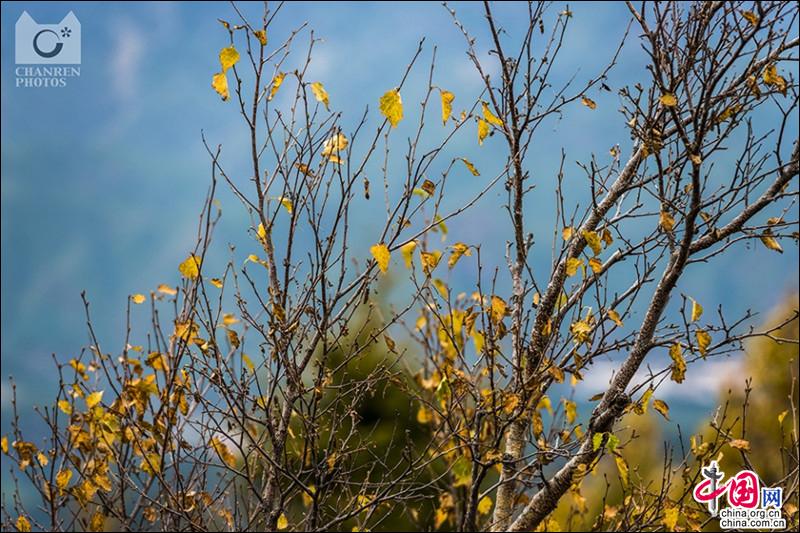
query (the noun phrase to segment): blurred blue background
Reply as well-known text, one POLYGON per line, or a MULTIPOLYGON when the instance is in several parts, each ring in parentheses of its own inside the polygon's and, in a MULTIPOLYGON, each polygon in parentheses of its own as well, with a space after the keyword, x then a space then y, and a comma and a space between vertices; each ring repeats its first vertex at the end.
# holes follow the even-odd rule
MULTIPOLYGON (((177 266, 193 246, 199 212, 208 186, 210 162, 201 141, 201 129, 213 145, 224 144, 223 162, 232 177, 246 178, 248 150, 235 102, 223 103, 210 87, 211 74, 219 70, 217 54, 228 39, 217 18, 238 21, 229 3, 15 3, 2 3, 2 432, 8 432, 10 401, 9 375, 15 378, 21 412, 29 415, 31 406, 50 397, 56 380, 51 355, 67 360, 89 343, 79 292, 86 289, 103 351, 118 352, 124 339, 126 298, 133 293, 147 293, 161 283, 177 284, 177 266), (39 23, 56 23, 71 9, 82 23, 82 73, 62 88, 16 88, 14 72, 14 23, 25 9, 39 23)), ((435 82, 457 94, 454 111, 458 113, 479 94, 480 82, 465 54, 464 39, 440 3, 298 2, 285 6, 268 36, 273 46, 305 21, 323 41, 317 45, 309 77, 323 82, 348 132, 369 103, 371 131, 375 131, 377 98, 396 83, 424 35, 427 48, 403 91, 406 119, 392 136, 399 150, 391 168, 402 169, 402 150, 418 116, 433 45, 438 46, 435 82)), ((614 91, 588 93, 599 105, 594 112, 576 102, 563 119, 548 125, 536 139, 528 160, 538 189, 528 198, 528 218, 540 245, 534 256, 534 270, 544 276, 548 267, 553 216, 552 185, 562 146, 566 152, 566 185, 584 195, 586 178, 574 161, 587 161, 593 152, 607 164, 609 147, 618 143, 625 159, 631 143, 620 114, 616 88, 639 81, 647 84, 643 53, 634 32, 608 82, 614 91)), ((769 309, 797 286, 797 245, 785 241, 783 256, 767 250, 758 243, 737 246, 711 264, 690 269, 679 289, 704 304, 709 321, 720 304, 734 316, 749 307, 769 309)), ((624 5, 579 3, 571 6, 574 15, 555 79, 577 78, 579 84, 601 71, 624 33, 628 15, 624 5)), ((509 222, 504 208, 505 192, 500 185, 463 217, 451 224, 450 242, 482 243, 489 264, 502 267, 509 222)), ((691 367, 686 383, 661 390, 681 420, 691 423, 706 415, 716 398, 709 390, 735 369, 735 359, 704 362, 705 368, 691 367)), ((464 184, 451 189, 448 202, 455 207, 502 168, 504 149, 497 135, 478 149, 473 126, 453 140, 450 157, 467 156, 483 173, 479 179, 463 173, 464 184)), ((252 253, 248 216, 229 192, 220 195, 224 213, 210 267, 221 266, 229 257, 225 243, 238 244, 236 256, 252 253)), ((356 242, 375 242, 375 224, 369 223, 382 206, 382 184, 374 170, 372 204, 362 203, 361 225, 354 227, 356 242)), ((480 57, 489 62, 481 6, 455 4, 460 19, 475 32, 480 57)), ((498 17, 512 35, 520 23, 520 5, 497 4, 498 17)), ((600 364, 585 388, 584 399, 601 388, 614 366, 600 364)), ((437 101, 429 118, 431 133, 422 141, 433 147, 442 134, 437 101)), ((469 291, 475 279, 467 270, 455 270, 451 281, 469 291)), ((309 36, 306 31, 297 42, 294 64, 302 60, 309 36)), ((248 4, 241 9, 259 21, 261 6, 248 4)), ((742 147, 731 145, 729 164, 742 147)), ((776 117, 767 113, 759 118, 766 122, 776 117)), ((796 139, 796 124, 786 137, 796 139)), ((554 5, 551 17, 563 8, 554 5)))

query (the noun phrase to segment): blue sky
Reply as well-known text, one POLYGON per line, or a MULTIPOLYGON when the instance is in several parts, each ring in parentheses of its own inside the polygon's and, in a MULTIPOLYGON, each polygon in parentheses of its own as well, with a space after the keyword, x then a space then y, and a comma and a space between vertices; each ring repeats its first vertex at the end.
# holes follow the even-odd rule
MULTIPOLYGON (((216 19, 237 20, 229 3, 66 3, 6 2, 2 4, 2 319, 2 428, 7 429, 9 374, 16 378, 23 410, 51 391, 54 380, 51 353, 67 360, 88 343, 80 294, 85 289, 91 302, 95 327, 108 352, 122 346, 127 295, 177 281, 177 266, 192 246, 199 211, 209 180, 209 161, 199 137, 202 129, 212 144, 223 143, 226 167, 235 176, 246 172, 247 154, 240 119, 232 102, 222 103, 210 87, 211 75, 218 70, 217 53, 228 37, 216 19), (56 23, 71 9, 82 22, 81 77, 70 79, 67 87, 44 89, 14 87, 14 22, 25 9, 40 23, 56 23)), ((344 125, 352 125, 368 103, 373 117, 379 95, 394 86, 422 36, 426 36, 426 49, 403 94, 408 117, 412 118, 424 84, 433 45, 438 46, 437 82, 456 93, 457 112, 478 94, 480 83, 464 53, 464 39, 439 3, 298 2, 287 5, 268 36, 275 44, 306 20, 323 42, 316 47, 310 77, 324 82, 334 107, 344 113, 344 125)), ((679 289, 703 302, 709 313, 721 304, 738 313, 750 305, 767 310, 797 285, 797 246, 786 242, 783 257, 758 246, 739 246, 707 267, 690 269, 679 289)), ((533 175, 544 182, 553 176, 562 145, 567 151, 567 184, 583 185, 576 160, 586 161, 593 152, 605 157, 613 144, 620 143, 623 157, 631 152, 615 93, 591 93, 599 106, 595 112, 578 105, 536 141, 530 157, 533 175)), ((574 17, 556 78, 584 80, 601 70, 625 30, 627 14, 620 3, 573 4, 574 17)), ((451 227, 451 241, 482 242, 501 265, 508 225, 502 188, 496 189, 451 227)), ((469 157, 486 176, 499 169, 503 151, 499 139, 490 139, 479 149, 472 131, 455 139, 452 155, 469 157)), ((221 194, 224 218, 217 237, 218 266, 226 259, 225 243, 245 243, 248 218, 229 193, 221 194)), ((608 82, 613 88, 647 79, 640 43, 630 40, 608 82)), ((552 197, 543 192, 531 195, 527 217, 546 242, 552 219, 552 197)), ((708 408, 697 391, 711 386, 724 369, 711 361, 703 373, 671 394, 708 408)), ((478 51, 484 59, 488 47, 479 6, 453 3, 464 23, 475 30, 478 51)), ((498 17, 512 34, 518 22, 519 5, 498 4, 498 17)), ((375 242, 372 224, 365 215, 355 234, 366 242, 375 242)), ((454 190, 449 200, 454 206, 476 188, 468 186, 454 190)), ((398 144, 411 131, 409 119, 393 134, 398 144)), ((260 6, 247 5, 243 11, 259 18, 260 6)), ((549 247, 535 257, 547 264, 549 247)), ((243 245, 236 252, 244 257, 250 252, 243 245)), ((301 49, 307 42, 307 33, 299 41, 301 49)))

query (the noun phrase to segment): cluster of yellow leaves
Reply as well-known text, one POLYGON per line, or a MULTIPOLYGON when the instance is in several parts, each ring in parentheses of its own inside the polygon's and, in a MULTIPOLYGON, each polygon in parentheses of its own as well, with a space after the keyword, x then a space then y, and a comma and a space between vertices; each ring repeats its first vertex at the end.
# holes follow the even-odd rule
POLYGON ((397 126, 403 117, 403 108, 401 95, 397 89, 393 89, 386 92, 379 100, 379 108, 382 113, 390 123, 393 128, 397 126))
POLYGON ((229 92, 227 76, 226 72, 238 62, 240 58, 238 51, 232 45, 221 50, 219 54, 219 58, 222 70, 214 75, 212 79, 212 88, 219 94, 223 101, 229 100, 229 92))

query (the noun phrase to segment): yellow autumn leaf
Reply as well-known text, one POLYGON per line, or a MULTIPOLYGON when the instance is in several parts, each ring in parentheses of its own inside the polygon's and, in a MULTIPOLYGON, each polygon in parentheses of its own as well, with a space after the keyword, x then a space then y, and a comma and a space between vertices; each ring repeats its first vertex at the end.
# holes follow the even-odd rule
POLYGON ((441 252, 437 250, 438 251, 431 252, 423 251, 420 253, 420 257, 423 270, 427 275, 431 274, 438 264, 441 258, 441 252))
POLYGON ((42 452, 38 452, 37 457, 37 459, 41 466, 46 466, 49 462, 49 460, 47 456, 43 453, 42 452))
POLYGON ((568 424, 573 424, 576 419, 577 415, 577 405, 575 402, 568 400, 564 400, 565 408, 565 419, 568 424))
POLYGON ((564 371, 559 367, 554 364, 550 364, 552 365, 548 368, 548 372, 553 378, 557 383, 563 383, 565 378, 564 371))
POLYGON ((8 454, 8 449, 9 451, 8 444, 8 438, 7 436, 3 436, 0 440, 0 449, 4 454, 8 454))
POLYGON ((282 72, 278 72, 280 73, 276 74, 272 81, 270 92, 268 98, 269 102, 273 99, 276 94, 281 86, 285 78, 286 74, 282 72))
POLYGON ((581 99, 582 104, 587 107, 593 110, 595 110, 597 106, 597 104, 591 99, 585 96, 582 96, 581 99))
POLYGON ((460 158, 461 160, 472 174, 474 176, 480 176, 480 173, 476 168, 470 161, 465 158, 460 158))
POLYGON ((390 252, 388 248, 384 243, 374 245, 370 248, 370 252, 376 261, 382 273, 386 273, 388 269, 390 258, 390 252))
POLYGON ((645 414, 647 411, 650 399, 655 391, 651 386, 642 396, 639 402, 638 401, 638 405, 641 409, 641 413, 637 411, 637 414, 645 414))
POLYGON ((427 179, 426 178, 422 184, 421 184, 420 188, 429 196, 433 196, 435 192, 436 186, 431 180, 427 179))
POLYGON ((88 395, 85 399, 87 407, 91 409, 97 405, 102 399, 104 391, 97 391, 88 395))
POLYGON ((135 304, 140 304, 145 303, 146 299, 145 295, 138 293, 131 296, 131 301, 135 304))
POLYGON ((743 18, 744 18, 753 26, 757 26, 757 25, 759 21, 759 17, 754 13, 751 11, 743 10, 741 11, 743 18))
POLYGON ((413 253, 417 245, 416 241, 411 241, 401 246, 401 254, 405 265, 407 269, 411 269, 412 265, 413 253))
POLYGON ((623 486, 627 487, 629 482, 629 470, 628 465, 624 458, 618 455, 615 455, 615 461, 623 486))
POLYGON ((276 526, 277 526, 277 529, 282 530, 287 529, 289 524, 288 525, 288 520, 285 514, 283 512, 278 518, 276 526))
POLYGON ((386 92, 379 100, 379 108, 381 112, 388 120, 393 128, 397 126, 403 117, 403 108, 401 95, 397 89, 393 89, 386 92))
POLYGON ((686 369, 686 363, 683 357, 682 351, 682 347, 680 343, 675 343, 670 347, 669 352, 670 358, 672 359, 673 363, 671 367, 671 379, 677 383, 681 383, 684 381, 686 369))
POLYGON ((679 515, 679 508, 677 507, 671 506, 664 509, 663 513, 662 522, 668 531, 675 531, 679 515))
POLYGON ((338 154, 347 147, 350 141, 340 132, 335 135, 327 139, 323 144, 322 156, 328 158, 331 162, 340 164, 341 160, 338 154))
POLYGON ((662 105, 666 107, 673 107, 677 105, 677 99, 674 94, 670 93, 664 93, 659 100, 662 105))
POLYGON ((705 357, 707 350, 710 345, 712 340, 711 335, 702 329, 698 329, 696 332, 696 338, 700 354, 705 357))
POLYGON ((566 272, 567 276, 574 276, 577 272, 579 267, 583 265, 583 259, 577 258, 568 258, 566 265, 566 272))
POLYGON ((327 92, 321 82, 315 82, 311 84, 311 89, 317 101, 322 102, 325 106, 326 110, 329 110, 329 97, 327 92))
POLYGON ((732 117, 741 110, 741 104, 735 104, 725 108, 716 118, 715 121, 718 124, 727 120, 732 117))
POLYGON ((224 286, 223 285, 222 281, 218 278, 212 278, 211 280, 210 278, 210 283, 215 287, 219 289, 220 289, 224 286))
POLYGON ((503 127, 503 123, 500 118, 493 114, 486 102, 482 102, 482 109, 483 117, 485 121, 491 124, 501 128, 503 127))
POLYGON ((240 58, 238 51, 232 46, 221 49, 219 54, 219 58, 223 74, 230 68, 238 62, 240 58))
POLYGON ((663 400, 657 399, 653 399, 653 408, 661 414, 666 420, 670 420, 669 417, 669 408, 667 404, 663 400))
POLYGON ((73 474, 71 470, 67 469, 68 470, 61 470, 57 473, 56 478, 56 485, 58 489, 62 492, 66 488, 70 481, 73 474))
POLYGON ((563 228, 562 233, 562 239, 565 241, 569 241, 573 233, 573 228, 569 226, 563 228))
POLYGON ((602 250, 601 240, 599 235, 594 231, 583 231, 582 235, 586 241, 587 245, 589 245, 595 255, 599 255, 602 250))
POLYGON ((779 425, 782 425, 783 421, 787 415, 788 414, 788 410, 785 410, 779 414, 777 418, 778 420, 779 425))
POLYGON ((490 513, 493 506, 493 502, 492 498, 488 496, 484 496, 479 502, 477 506, 478 513, 482 515, 486 515, 490 513))
POLYGON ((697 321, 702 316, 703 312, 703 308, 696 300, 692 299, 691 322, 697 321))
POLYGON ((229 98, 229 93, 228 82, 227 77, 225 72, 215 73, 212 79, 212 88, 219 94, 223 101, 227 101, 229 98))
POLYGON ((464 486, 466 487, 470 485, 472 477, 472 465, 470 460, 466 456, 461 456, 451 465, 451 472, 454 478, 453 485, 455 487, 464 486))
POLYGON ((778 242, 770 233, 766 232, 759 237, 764 246, 769 249, 783 254, 783 250, 779 242, 778 242))
POLYGON ((659 224, 665 232, 670 232, 674 229, 675 221, 673 215, 665 210, 660 211, 659 224))
POLYGON ((750 450, 750 441, 743 439, 733 439, 728 443, 732 448, 736 449, 749 452, 750 450))
POLYGON ((448 261, 448 266, 451 270, 455 266, 461 257, 465 255, 467 256, 471 256, 471 252, 470 247, 463 243, 459 242, 453 245, 451 255, 448 261))
POLYGON ((68 415, 72 415, 72 407, 69 401, 67 400, 61 400, 57 402, 58 408, 64 413, 68 415))
POLYGON ((267 37, 266 32, 263 28, 262 30, 258 30, 254 31, 254 35, 258 40, 261 45, 262 46, 266 46, 267 42, 267 37))
POLYGON ((433 419, 433 415, 424 405, 419 408, 417 412, 416 419, 420 424, 429 424, 433 419))
POLYGON ((180 273, 186 278, 191 279, 196 279, 199 275, 199 270, 201 263, 201 259, 194 254, 190 254, 185 261, 180 264, 178 268, 180 273))
POLYGON ((213 437, 210 442, 211 446, 217 454, 222 461, 229 466, 233 468, 236 464, 236 460, 235 457, 226 444, 219 439, 215 437, 213 437))
POLYGON ((504 317, 506 313, 507 309, 507 305, 505 301, 500 297, 492 294, 491 301, 491 316, 494 321, 499 323, 504 317))
POLYGON ((485 341, 484 336, 481 331, 476 330, 478 329, 473 329, 471 335, 473 342, 475 346, 475 350, 477 354, 482 354, 485 341))
POLYGON ((441 104, 441 108, 443 125, 447 123, 447 121, 451 115, 452 111, 452 103, 454 100, 454 95, 452 92, 440 89, 441 104))
POLYGON ((95 512, 91 517, 90 521, 89 530, 93 532, 101 532, 106 531, 105 524, 105 516, 99 512, 95 512))
POLYGON ((157 287, 157 291, 163 294, 172 295, 173 295, 177 294, 177 290, 173 288, 166 284, 161 284, 157 287))
POLYGON ((18 531, 27 533, 31 531, 31 525, 29 519, 23 515, 19 515, 16 521, 15 525, 18 531))
POLYGON ((293 207, 294 207, 292 202, 291 199, 284 197, 279 197, 278 199, 283 207, 284 207, 290 216, 293 212, 293 207))
POLYGON ((603 267, 602 262, 599 258, 593 257, 588 260, 588 264, 594 274, 598 274, 601 273, 603 267))
POLYGON ((786 95, 787 83, 785 79, 780 75, 778 74, 776 65, 773 63, 766 66, 762 74, 763 81, 768 85, 776 89, 783 94, 786 95))
POLYGON ((618 312, 613 309, 609 309, 607 315, 608 313, 608 316, 617 326, 622 327, 624 325, 618 312))
POLYGON ((478 119, 478 125, 477 129, 478 135, 479 145, 482 145, 484 140, 488 136, 489 130, 489 126, 487 122, 482 119, 478 119))

